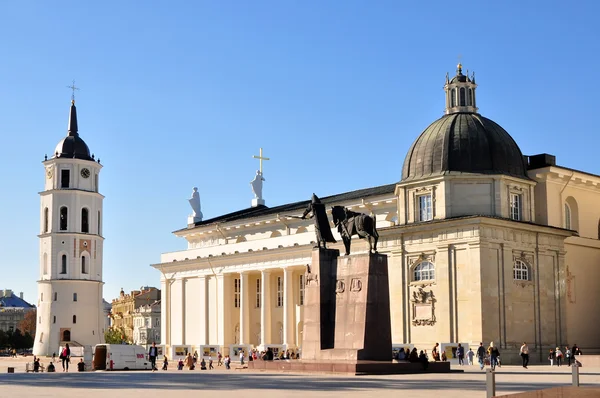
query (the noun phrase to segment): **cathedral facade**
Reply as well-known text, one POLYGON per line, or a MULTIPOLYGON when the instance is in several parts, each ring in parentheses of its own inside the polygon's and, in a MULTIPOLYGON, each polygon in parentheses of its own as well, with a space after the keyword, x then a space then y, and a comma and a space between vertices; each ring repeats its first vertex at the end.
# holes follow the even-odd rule
MULTIPOLYGON (((464 75, 460 64, 455 77, 445 79, 446 113, 418 135, 405 158, 400 182, 322 198, 328 209, 337 204, 356 211, 375 215, 379 232, 379 252, 388 255, 393 345, 410 345, 429 350, 437 342, 449 345, 460 343, 474 347, 494 341, 501 351, 503 360, 517 360, 520 344, 527 342, 535 359, 541 361, 551 347, 575 344, 592 351, 600 349, 600 343, 591 324, 600 320, 600 294, 596 281, 600 274, 600 209, 593 205, 600 199, 600 176, 558 166, 554 156, 543 154, 525 157, 512 137, 497 123, 480 115, 477 105, 475 76, 464 75)), ((228 352, 250 347, 301 350, 302 341, 305 274, 316 239, 312 221, 299 218, 310 201, 305 201, 274 207, 253 203, 254 207, 191 224, 173 233, 187 240, 187 250, 162 254, 160 263, 151 265, 160 271, 162 295, 161 343, 172 356, 188 350, 228 352)), ((364 240, 353 241, 353 253, 369 250, 364 240)), ((333 232, 338 242, 331 247, 343 249, 339 233, 333 232)))

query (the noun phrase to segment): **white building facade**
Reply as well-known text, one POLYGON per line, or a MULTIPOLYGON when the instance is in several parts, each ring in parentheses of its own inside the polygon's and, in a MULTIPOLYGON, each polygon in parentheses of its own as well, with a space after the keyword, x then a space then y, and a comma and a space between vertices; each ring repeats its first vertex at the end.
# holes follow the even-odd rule
POLYGON ((45 178, 44 190, 40 194, 41 198, 40 217, 40 255, 38 289, 38 321, 34 346, 34 355, 51 355, 58 352, 60 346, 67 342, 72 346, 103 343, 105 325, 103 300, 102 263, 103 241, 102 233, 103 197, 99 192, 99 174, 102 166, 90 153, 88 146, 79 136, 74 99, 71 104, 68 135, 59 142, 52 157, 44 160, 45 178))
POLYGON ((160 325, 161 321, 161 305, 160 300, 153 303, 141 306, 134 310, 133 317, 133 344, 144 346, 147 350, 153 343, 160 344, 160 335, 161 329, 160 325))

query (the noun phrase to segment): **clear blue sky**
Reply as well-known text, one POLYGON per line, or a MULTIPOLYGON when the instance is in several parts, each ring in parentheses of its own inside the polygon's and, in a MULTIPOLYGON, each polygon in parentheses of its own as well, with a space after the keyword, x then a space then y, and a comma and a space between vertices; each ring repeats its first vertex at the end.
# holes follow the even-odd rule
POLYGON ((186 248, 186 242, 170 233, 186 225, 192 186, 199 186, 205 218, 248 207, 253 196, 249 184, 259 164, 252 157, 262 145, 266 154, 264 195, 268 206, 306 199, 314 192, 321 196, 399 181, 407 148, 423 129, 442 115, 444 104, 443 84, 446 72, 454 73, 459 53, 465 69, 477 71, 479 112, 503 126, 515 139, 525 154, 552 153, 561 165, 599 174, 598 151, 600 140, 596 117, 600 104, 597 82, 600 77, 599 2, 525 1, 278 1, 18 1, 0 1, 0 130, 4 150, 0 158, 2 205, 0 209, 0 287, 25 292, 25 298, 34 304, 37 293, 40 201, 38 193, 44 184, 43 159, 66 133, 71 79, 82 88, 77 94, 80 134, 104 165, 100 185, 104 200, 104 297, 110 301, 122 286, 127 291, 146 285, 159 286, 159 273, 148 265, 159 262, 161 253, 186 248), (339 160, 357 159, 342 168, 339 160))

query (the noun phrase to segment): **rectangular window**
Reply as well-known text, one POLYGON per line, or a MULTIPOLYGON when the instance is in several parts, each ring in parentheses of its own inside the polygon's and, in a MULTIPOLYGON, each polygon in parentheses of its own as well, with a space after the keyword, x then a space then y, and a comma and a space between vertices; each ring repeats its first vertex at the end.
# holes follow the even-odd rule
POLYGON ((53 322, 55 325, 56 321, 56 316, 53 316, 53 322))
POLYGON ((240 308, 240 293, 241 287, 240 283, 241 283, 240 279, 236 278, 234 280, 234 307, 236 308, 240 308))
POLYGON ((511 194, 510 197, 510 218, 514 220, 520 221, 521 219, 522 207, 522 195, 518 194, 511 194))
POLYGON ((304 305, 305 288, 305 284, 304 275, 300 275, 299 278, 299 305, 304 305))
POLYGON ((261 283, 260 279, 257 279, 256 282, 256 308, 260 308, 261 304, 261 283))
POLYGON ((77 293, 73 293, 73 301, 76 302, 77 302, 77 293))
POLYGON ((58 301, 57 300, 58 295, 56 291, 54 294, 54 301, 58 301))
POLYGON ((282 277, 277 277, 277 307, 282 307, 283 305, 283 284, 282 277))
POLYGON ((69 188, 70 184, 70 170, 63 170, 65 169, 61 170, 61 188, 69 188))
POLYGON ((432 212, 432 198, 431 193, 427 195, 422 195, 418 196, 419 221, 428 221, 433 219, 432 212))

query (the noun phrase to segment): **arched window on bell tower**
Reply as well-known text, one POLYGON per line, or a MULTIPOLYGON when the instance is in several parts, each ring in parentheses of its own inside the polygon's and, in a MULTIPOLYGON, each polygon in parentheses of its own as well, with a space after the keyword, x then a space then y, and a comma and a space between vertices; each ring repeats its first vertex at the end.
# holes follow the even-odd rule
POLYGON ((65 231, 67 230, 68 222, 68 211, 67 207, 64 207, 64 206, 60 208, 60 231, 65 231))
POLYGON ((89 233, 89 212, 87 208, 82 208, 81 213, 81 232, 84 233, 89 233))
POLYGON ((48 207, 45 207, 44 210, 44 227, 43 232, 45 233, 49 232, 49 211, 48 207))
POLYGON ((61 257, 61 270, 60 274, 66 274, 67 272, 67 257, 64 253, 61 257))
POLYGON ((85 255, 82 255, 81 258, 81 270, 82 274, 88 274, 89 272, 87 262, 86 262, 87 260, 85 255))

